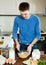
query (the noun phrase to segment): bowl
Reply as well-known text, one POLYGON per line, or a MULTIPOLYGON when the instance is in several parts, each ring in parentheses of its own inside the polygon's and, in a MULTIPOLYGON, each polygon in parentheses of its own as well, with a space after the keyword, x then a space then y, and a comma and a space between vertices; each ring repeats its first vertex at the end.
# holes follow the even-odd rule
POLYGON ((27 51, 21 51, 23 52, 19 52, 18 55, 20 58, 24 59, 28 57, 29 56, 27 51))

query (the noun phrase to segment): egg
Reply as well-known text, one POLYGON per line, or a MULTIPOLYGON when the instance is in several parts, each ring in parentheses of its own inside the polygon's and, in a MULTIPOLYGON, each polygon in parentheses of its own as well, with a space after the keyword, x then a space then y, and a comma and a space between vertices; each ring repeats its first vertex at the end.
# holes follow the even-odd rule
POLYGON ((8 59, 6 59, 5 62, 8 63, 8 59))
POLYGON ((6 58, 6 63, 7 63, 11 64, 13 61, 13 59, 9 58, 7 60, 6 58))

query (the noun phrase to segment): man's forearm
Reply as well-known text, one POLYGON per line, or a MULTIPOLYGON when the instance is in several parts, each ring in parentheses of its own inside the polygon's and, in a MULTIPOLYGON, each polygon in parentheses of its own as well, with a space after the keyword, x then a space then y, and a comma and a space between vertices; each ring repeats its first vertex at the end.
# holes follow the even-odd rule
POLYGON ((19 44, 17 37, 14 41, 16 44, 19 44))
POLYGON ((35 43, 36 44, 37 41, 39 41, 35 38, 30 45, 33 47, 35 43))

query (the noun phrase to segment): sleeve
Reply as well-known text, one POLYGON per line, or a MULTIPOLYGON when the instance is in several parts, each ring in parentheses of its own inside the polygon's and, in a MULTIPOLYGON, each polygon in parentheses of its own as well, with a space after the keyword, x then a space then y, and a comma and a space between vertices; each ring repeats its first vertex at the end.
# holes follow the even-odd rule
POLYGON ((12 34, 12 38, 15 39, 17 38, 17 34, 18 26, 16 19, 14 21, 13 30, 12 34))
POLYGON ((41 35, 40 34, 41 30, 40 26, 41 27, 40 23, 40 19, 38 17, 37 19, 36 26, 35 26, 36 38, 37 39, 39 40, 41 35))

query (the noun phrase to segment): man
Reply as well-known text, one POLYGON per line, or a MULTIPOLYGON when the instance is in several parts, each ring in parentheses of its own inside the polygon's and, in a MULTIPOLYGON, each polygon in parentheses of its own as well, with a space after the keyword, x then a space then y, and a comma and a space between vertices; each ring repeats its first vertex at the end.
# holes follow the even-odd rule
POLYGON ((16 45, 16 49, 19 51, 23 50, 21 51, 25 50, 28 51, 29 55, 31 54, 31 50, 34 49, 36 49, 36 43, 40 38, 40 31, 39 20, 37 16, 35 15, 30 15, 30 7, 29 3, 25 2, 22 2, 21 4, 20 2, 19 9, 21 15, 17 16, 14 21, 13 34, 13 38, 15 41, 16 45), (18 42, 17 32, 19 26, 19 40, 18 42))

